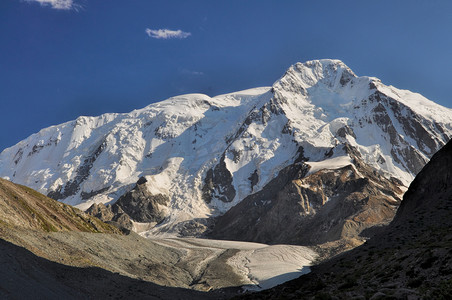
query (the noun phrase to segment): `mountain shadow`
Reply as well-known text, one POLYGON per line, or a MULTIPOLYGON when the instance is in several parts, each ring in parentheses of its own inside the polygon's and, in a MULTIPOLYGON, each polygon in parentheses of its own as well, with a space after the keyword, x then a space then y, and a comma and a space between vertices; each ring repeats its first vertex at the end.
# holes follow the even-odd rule
POLYGON ((129 298, 140 299, 220 299, 225 298, 227 294, 223 292, 205 293, 179 288, 166 287, 113 273, 97 267, 81 268, 59 264, 37 256, 25 249, 4 240, 0 239, 0 293, 0 299, 125 299, 129 298))

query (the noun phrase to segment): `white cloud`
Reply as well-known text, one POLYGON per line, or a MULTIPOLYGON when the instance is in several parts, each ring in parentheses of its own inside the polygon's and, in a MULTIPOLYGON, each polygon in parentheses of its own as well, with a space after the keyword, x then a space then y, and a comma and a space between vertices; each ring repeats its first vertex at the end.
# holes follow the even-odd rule
POLYGON ((180 30, 159 29, 156 30, 152 29, 146 28, 145 32, 149 37, 157 39, 169 39, 176 38, 181 39, 186 38, 191 35, 191 33, 180 30))
POLYGON ((50 6, 54 9, 69 10, 73 9, 77 10, 79 6, 72 1, 74 0, 25 0, 28 2, 37 2, 43 6, 50 6))

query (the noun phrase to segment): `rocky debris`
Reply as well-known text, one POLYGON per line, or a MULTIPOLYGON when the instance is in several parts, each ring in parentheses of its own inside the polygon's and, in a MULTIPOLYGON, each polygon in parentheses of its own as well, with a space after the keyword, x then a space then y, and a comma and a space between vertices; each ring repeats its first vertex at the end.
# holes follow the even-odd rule
POLYGON ((176 232, 179 232, 182 237, 204 237, 211 231, 214 226, 214 219, 210 218, 197 218, 190 220, 179 222, 174 228, 176 232))
POLYGON ((24 248, 4 239, 4 228, 0 228, 0 299, 118 299, 125 298, 156 299, 227 299, 236 293, 236 289, 227 289, 214 291, 207 293, 189 289, 188 285, 192 280, 187 271, 175 266, 181 253, 169 247, 163 247, 136 236, 127 236, 96 234, 87 234, 79 235, 67 232, 57 235, 37 235, 31 232, 17 232, 15 239, 26 244, 24 248), (35 253, 28 250, 35 249, 35 253))
MULTIPOLYGON (((189 242, 182 245, 171 246, 141 237, 133 232, 124 236, 114 227, 77 209, 49 198, 29 188, 0 179, 0 269, 0 299, 40 298, 45 299, 84 299, 136 297, 146 299, 219 299, 228 298, 239 291, 242 279, 226 262, 235 251, 209 246, 209 242, 198 251, 191 251, 192 246, 189 242), (195 290, 216 290, 209 293, 196 292, 195 290)), ((92 213, 121 222, 117 212, 102 204, 92 206, 92 213)), ((139 185, 146 183, 141 179, 139 185)))
MULTIPOLYGON (((0 265, 0 298, 5 299, 39 298, 52 299, 82 299, 128 297, 167 299, 222 299, 235 294, 239 288, 221 289, 230 286, 239 286, 241 278, 235 273, 219 279, 215 270, 226 263, 224 259, 211 254, 218 249, 206 246, 200 253, 162 245, 133 233, 122 235, 118 229, 77 209, 49 198, 31 189, 0 179, 0 265), (210 289, 214 287, 220 292, 202 293, 187 289, 210 289), (206 282, 192 287, 193 281, 206 282), (174 288, 182 287, 188 290, 174 288)), ((92 207, 92 212, 102 217, 122 222, 106 205, 99 204, 92 207)), ((229 272, 223 271, 222 276, 229 272)))
POLYGON ((236 297, 242 299, 448 299, 452 294, 452 283, 451 279, 452 269, 452 233, 450 229, 452 225, 452 140, 433 156, 431 160, 416 177, 406 193, 393 221, 363 245, 312 268, 312 272, 297 279, 283 284, 273 289, 259 293, 236 297))

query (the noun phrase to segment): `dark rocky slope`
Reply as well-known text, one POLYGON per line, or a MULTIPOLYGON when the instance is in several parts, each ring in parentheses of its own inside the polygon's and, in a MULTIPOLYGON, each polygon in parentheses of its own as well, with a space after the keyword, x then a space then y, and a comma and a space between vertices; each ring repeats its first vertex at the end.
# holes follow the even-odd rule
POLYGON ((363 245, 326 262, 312 268, 311 273, 267 291, 242 296, 246 299, 420 299, 450 299, 452 295, 452 160, 452 142, 449 143, 436 153, 431 160, 416 177, 405 194, 401 205, 393 221, 363 245))

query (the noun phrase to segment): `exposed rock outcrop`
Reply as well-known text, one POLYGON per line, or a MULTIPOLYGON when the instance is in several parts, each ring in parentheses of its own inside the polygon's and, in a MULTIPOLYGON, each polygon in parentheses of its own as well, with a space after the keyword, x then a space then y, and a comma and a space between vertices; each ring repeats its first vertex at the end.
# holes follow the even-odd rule
POLYGON ((160 207, 168 205, 169 200, 168 196, 160 194, 155 195, 150 192, 149 191, 145 184, 147 182, 145 178, 141 177, 134 188, 119 198, 112 207, 118 206, 133 220, 139 222, 153 222, 160 223, 165 217, 165 213, 160 207))
POLYGON ((161 194, 153 195, 146 186, 147 180, 142 176, 137 182, 134 188, 122 196, 113 204, 105 205, 101 203, 92 205, 86 212, 106 222, 112 222, 115 224, 130 230, 133 228, 132 220, 136 222, 159 223, 166 217, 165 210, 161 209, 169 203, 169 198, 161 194))
POLYGON ((125 229, 129 231, 132 230, 133 226, 132 220, 130 218, 122 209, 120 206, 106 205, 102 203, 97 203, 99 204, 94 204, 84 212, 88 214, 100 219, 104 222, 111 224, 121 229, 125 229))
MULTIPOLYGON (((58 200, 63 199, 76 194, 80 189, 80 185, 87 179, 90 174, 91 169, 98 156, 102 153, 106 146, 105 142, 102 142, 90 155, 86 156, 82 164, 78 167, 76 171, 76 175, 73 179, 68 181, 64 186, 60 185, 56 190, 49 191, 47 196, 53 199, 58 200)), ((90 197, 99 193, 105 192, 109 188, 99 189, 99 192, 95 193, 91 193, 90 197)), ((88 199, 86 192, 82 199, 88 199)))
POLYGON ((309 165, 302 163, 297 163, 285 169, 261 191, 246 198, 240 203, 218 218, 211 236, 216 238, 227 239, 235 239, 268 243, 283 243, 307 245, 316 245, 329 242, 360 238, 360 233, 365 229, 378 225, 387 224, 391 221, 400 202, 402 193, 400 181, 386 178, 364 163, 349 146, 345 148, 353 158, 352 164, 336 169, 324 169, 308 175, 309 165))
POLYGON ((233 178, 230 172, 227 168, 225 162, 225 154, 221 158, 219 163, 213 168, 207 171, 202 189, 202 194, 203 200, 210 203, 215 195, 218 199, 224 202, 230 202, 235 198, 236 192, 232 183, 233 178))

